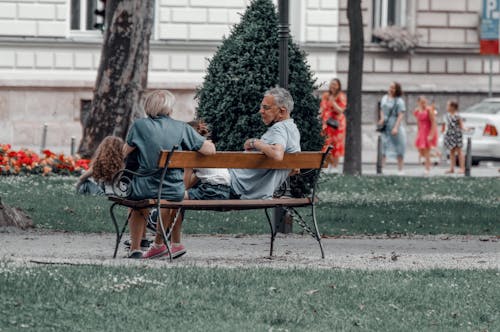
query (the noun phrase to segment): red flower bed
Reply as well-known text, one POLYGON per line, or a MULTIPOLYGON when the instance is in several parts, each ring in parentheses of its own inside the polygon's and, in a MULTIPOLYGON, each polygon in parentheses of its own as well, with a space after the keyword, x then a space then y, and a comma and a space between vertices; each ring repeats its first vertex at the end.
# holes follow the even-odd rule
POLYGON ((77 157, 67 156, 63 154, 56 154, 49 150, 43 150, 43 157, 28 149, 22 149, 18 151, 12 150, 10 144, 0 144, 0 175, 16 175, 37 174, 48 175, 52 174, 69 175, 80 175, 83 171, 88 169, 90 160, 77 157))

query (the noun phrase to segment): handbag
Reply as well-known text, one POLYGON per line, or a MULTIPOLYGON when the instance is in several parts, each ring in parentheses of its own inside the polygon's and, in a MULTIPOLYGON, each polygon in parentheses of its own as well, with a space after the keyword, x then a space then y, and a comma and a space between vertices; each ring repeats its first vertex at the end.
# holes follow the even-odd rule
POLYGON ((386 121, 383 121, 385 122, 381 124, 377 124, 376 129, 377 132, 384 132, 386 129, 386 121))
MULTIPOLYGON (((377 124, 376 129, 377 132, 383 132, 385 131, 387 127, 387 123, 390 117, 392 116, 393 112, 397 107, 397 100, 395 100, 393 108, 391 110, 388 115, 386 120, 381 124, 377 124)), ((380 106, 380 101, 379 104, 380 106)))
POLYGON ((339 123, 337 120, 331 117, 329 118, 328 118, 326 122, 327 126, 328 126, 334 129, 338 129, 340 124, 339 123))

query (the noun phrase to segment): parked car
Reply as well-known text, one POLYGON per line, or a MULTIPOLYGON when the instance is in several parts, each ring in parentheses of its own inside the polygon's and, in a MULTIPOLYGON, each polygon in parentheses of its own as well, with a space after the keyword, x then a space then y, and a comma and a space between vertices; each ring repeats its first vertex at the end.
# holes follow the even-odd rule
MULTIPOLYGON (((471 137, 471 145, 472 165, 477 165, 482 161, 500 161, 500 138, 499 134, 500 126, 500 98, 488 98, 464 110, 459 113, 464 121, 464 125, 468 130, 464 132, 464 152, 466 152, 467 138, 471 137)), ((439 147, 443 146, 442 135, 439 141, 439 147)))

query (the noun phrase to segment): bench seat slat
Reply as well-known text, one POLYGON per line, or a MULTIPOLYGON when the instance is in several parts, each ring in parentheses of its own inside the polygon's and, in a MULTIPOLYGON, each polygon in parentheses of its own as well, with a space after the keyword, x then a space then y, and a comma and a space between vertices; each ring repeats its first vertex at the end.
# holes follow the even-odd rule
MULTIPOLYGON (((323 152, 311 152, 285 153, 283 161, 276 161, 266 157, 263 153, 257 152, 219 152, 210 156, 205 156, 197 152, 187 151, 178 151, 174 152, 169 165, 170 168, 234 168, 257 169, 292 169, 296 168, 305 169, 318 169, 320 165, 323 156, 323 152)), ((170 151, 165 150, 161 152, 158 164, 160 168, 164 167, 170 151)))
MULTIPOLYGON (((260 200, 184 200, 180 202, 174 202, 166 200, 161 200, 161 207, 166 208, 185 208, 191 210, 209 210, 220 211, 243 210, 257 209, 262 208, 285 207, 296 207, 311 206, 311 198, 276 198, 278 199, 260 200)), ((148 199, 136 201, 110 196, 109 200, 131 208, 145 208, 157 206, 157 199, 148 199)))

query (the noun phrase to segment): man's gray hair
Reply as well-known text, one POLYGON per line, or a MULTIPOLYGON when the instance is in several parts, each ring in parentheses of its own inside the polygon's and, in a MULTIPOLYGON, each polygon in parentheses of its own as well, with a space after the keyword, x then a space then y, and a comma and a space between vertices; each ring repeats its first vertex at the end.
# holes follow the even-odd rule
POLYGON ((290 114, 292 111, 294 106, 294 102, 292 97, 288 90, 285 89, 280 87, 276 87, 268 90, 264 93, 264 96, 273 96, 275 102, 277 106, 281 108, 285 108, 290 114))

